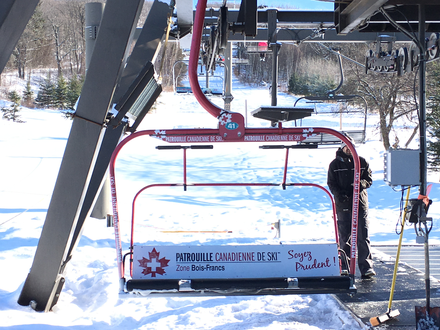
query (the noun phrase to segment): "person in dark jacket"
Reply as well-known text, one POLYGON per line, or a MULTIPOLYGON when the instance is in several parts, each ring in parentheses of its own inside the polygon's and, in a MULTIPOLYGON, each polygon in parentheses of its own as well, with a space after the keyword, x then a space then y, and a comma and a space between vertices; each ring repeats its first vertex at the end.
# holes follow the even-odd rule
MULTIPOLYGON (((347 257, 350 257, 350 245, 352 217, 353 195, 354 171, 354 161, 351 152, 344 142, 336 153, 336 158, 329 164, 327 183, 330 190, 334 196, 336 208, 338 227, 340 248, 345 251, 347 257)), ((373 266, 368 229, 369 225, 368 216, 368 197, 367 190, 373 183, 371 170, 368 163, 363 157, 359 157, 360 161, 360 181, 358 223, 357 252, 358 250, 358 266, 363 278, 369 278, 376 275, 373 266)))

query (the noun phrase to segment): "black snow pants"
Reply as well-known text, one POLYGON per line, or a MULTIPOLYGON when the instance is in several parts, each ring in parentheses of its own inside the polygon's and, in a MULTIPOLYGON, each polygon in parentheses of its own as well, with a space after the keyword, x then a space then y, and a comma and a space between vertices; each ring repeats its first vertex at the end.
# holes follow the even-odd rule
MULTIPOLYGON (((357 243, 358 266, 362 276, 365 272, 373 267, 370 242, 368 232, 368 211, 361 207, 360 206, 358 218, 358 227, 357 234, 358 232, 357 243)), ((337 209, 338 226, 339 238, 339 244, 341 249, 344 250, 348 258, 350 258, 351 235, 352 213, 351 209, 345 209, 339 210, 337 209)))

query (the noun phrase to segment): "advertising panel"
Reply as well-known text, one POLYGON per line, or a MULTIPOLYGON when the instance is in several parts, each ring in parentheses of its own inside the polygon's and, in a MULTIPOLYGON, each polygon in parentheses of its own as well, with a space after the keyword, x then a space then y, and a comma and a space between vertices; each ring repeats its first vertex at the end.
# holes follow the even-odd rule
POLYGON ((133 279, 193 279, 258 278, 334 276, 340 275, 337 247, 336 243, 330 244, 258 245, 195 246, 134 246, 133 279))

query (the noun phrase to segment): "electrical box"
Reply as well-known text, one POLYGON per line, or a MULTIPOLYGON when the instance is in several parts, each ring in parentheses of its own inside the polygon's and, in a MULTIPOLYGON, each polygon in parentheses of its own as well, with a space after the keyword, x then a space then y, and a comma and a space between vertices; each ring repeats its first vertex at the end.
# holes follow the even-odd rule
POLYGON ((420 185, 420 150, 404 149, 389 149, 384 155, 384 181, 391 186, 398 186, 400 185, 405 186, 420 185))

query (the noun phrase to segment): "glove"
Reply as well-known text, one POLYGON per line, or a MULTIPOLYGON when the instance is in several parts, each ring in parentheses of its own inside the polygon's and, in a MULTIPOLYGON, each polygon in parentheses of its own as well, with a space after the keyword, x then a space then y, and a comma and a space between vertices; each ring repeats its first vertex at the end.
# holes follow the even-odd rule
MULTIPOLYGON (((363 180, 360 180, 360 186, 359 184, 360 191, 365 190, 363 189, 367 189, 367 181, 365 179, 361 179, 363 180)), ((351 185, 353 188, 354 184, 354 183, 352 183, 351 185)))
POLYGON ((367 188, 367 184, 368 184, 366 180, 364 180, 364 179, 360 181, 360 190, 368 189, 367 188))

